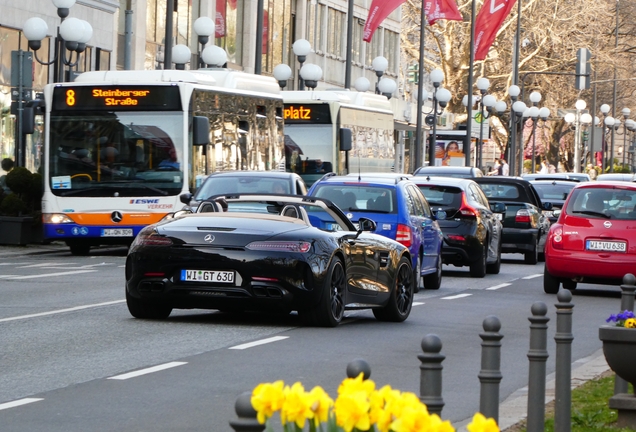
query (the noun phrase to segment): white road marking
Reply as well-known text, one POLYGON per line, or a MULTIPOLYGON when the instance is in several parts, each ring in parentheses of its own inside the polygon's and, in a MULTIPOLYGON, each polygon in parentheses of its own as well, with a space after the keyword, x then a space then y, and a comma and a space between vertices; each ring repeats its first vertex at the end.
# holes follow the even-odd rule
POLYGON ((487 290, 497 290, 511 285, 511 283, 504 283, 502 284, 491 287, 485 289, 487 290))
POLYGON ((235 346, 228 348, 230 349, 234 349, 241 350, 261 345, 286 339, 290 337, 286 336, 276 336, 269 338, 265 339, 235 346))
POLYGON ((73 265, 76 263, 70 263, 58 262, 60 263, 54 262, 47 262, 45 263, 40 263, 36 264, 24 265, 16 267, 17 268, 33 268, 38 267, 57 266, 73 265))
POLYGON ((38 317, 58 314, 63 313, 76 311, 93 308, 112 305, 125 302, 125 300, 116 300, 118 301, 113 301, 101 303, 79 306, 71 308, 63 309, 52 311, 33 314, 19 316, 7 318, 0 319, 0 323, 38 317))
MULTIPOLYGON (((61 276, 66 275, 77 274, 93 272, 97 272, 99 270, 77 270, 75 271, 61 272, 55 273, 51 273, 34 275, 18 276, 13 276, 9 278, 12 279, 19 280, 28 279, 41 278, 46 277, 61 276)), ((5 276, 4 279, 8 279, 5 276)))
POLYGON ((39 401, 44 400, 41 398, 23 398, 25 399, 21 399, 6 403, 0 404, 0 410, 2 410, 20 406, 39 401))
MULTIPOLYGON (((16 263, 8 262, 4 262, 6 263, 0 263, 0 266, 15 266, 16 263)), ((25 263, 23 263, 24 265, 29 264, 31 263, 29 262, 25 263)))
POLYGON ((522 278, 522 279, 527 280, 536 278, 544 276, 543 275, 543 273, 539 273, 541 274, 535 274, 523 277, 522 278))
POLYGON ((412 306, 417 306, 426 304, 423 302, 414 302, 413 301, 412 306))
POLYGON ((60 269, 60 267, 66 269, 70 270, 73 269, 92 269, 95 267, 107 266, 114 265, 114 263, 100 263, 98 264, 89 264, 80 266, 70 267, 67 265, 57 265, 55 264, 51 266, 43 267, 41 268, 48 269, 60 269))
POLYGON ((171 362, 165 364, 152 367, 123 374, 107 378, 107 379, 118 380, 125 380, 147 374, 152 373, 187 364, 187 362, 171 362))
POLYGON ((450 300, 462 298, 470 296, 472 296, 472 294, 460 294, 456 295, 447 297, 443 297, 440 299, 449 300, 450 300))

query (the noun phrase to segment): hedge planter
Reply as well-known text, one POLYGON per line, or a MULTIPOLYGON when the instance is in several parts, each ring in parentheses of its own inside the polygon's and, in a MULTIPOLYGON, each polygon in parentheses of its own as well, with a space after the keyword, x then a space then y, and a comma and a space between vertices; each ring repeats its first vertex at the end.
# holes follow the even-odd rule
MULTIPOLYGON (((607 362, 610 367, 617 375, 633 385, 636 384, 636 367, 634 366, 636 361, 636 329, 622 327, 608 326, 603 326, 599 328, 599 337, 603 344, 603 351, 607 362)), ((618 411, 617 427, 628 427, 636 430, 636 394, 618 394, 609 399, 609 407, 618 411)))
POLYGON ((32 232, 34 223, 34 219, 31 217, 20 217, 0 216, 0 244, 9 245, 25 245, 31 242, 32 238, 32 232))

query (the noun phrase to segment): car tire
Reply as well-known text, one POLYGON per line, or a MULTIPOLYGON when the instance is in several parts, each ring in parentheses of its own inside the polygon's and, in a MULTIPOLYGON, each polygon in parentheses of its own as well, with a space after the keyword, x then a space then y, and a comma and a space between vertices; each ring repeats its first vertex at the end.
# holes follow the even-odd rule
POLYGON ((500 241, 497 254, 497 258, 496 262, 491 264, 487 264, 486 269, 487 273, 490 274, 498 274, 500 273, 501 263, 501 243, 500 241))
POLYGON ((564 280, 563 283, 563 287, 568 290, 572 290, 570 291, 576 290, 577 286, 577 282, 570 280, 564 280))
POLYGON ((538 263, 538 246, 535 242, 535 244, 532 250, 524 253, 524 262, 525 264, 534 265, 538 263))
POLYGON ((488 249, 487 245, 483 245, 482 248, 480 257, 474 262, 470 264, 469 271, 471 277, 476 278, 483 278, 486 274, 488 249))
POLYGON ((413 279, 414 293, 418 293, 422 287, 423 278, 421 275, 421 252, 418 254, 416 266, 413 271, 413 279))
POLYGON ((307 323, 314 326, 327 327, 336 327, 342 320, 344 316, 345 306, 346 277, 344 266, 339 258, 334 258, 331 263, 322 290, 323 291, 319 302, 315 308, 306 310, 301 313, 307 323))
POLYGON ((90 244, 89 244, 82 242, 69 242, 68 245, 70 249, 71 254, 77 256, 88 256, 90 253, 90 244))
POLYGON ((403 257, 400 261, 396 274, 394 286, 387 305, 381 308, 374 308, 373 313, 377 320, 381 321, 402 322, 407 319, 412 308, 414 289, 414 282, 412 278, 412 273, 411 264, 408 259, 403 257))
POLYGON ((438 259, 435 273, 430 274, 423 277, 424 288, 428 290, 437 290, 440 288, 442 280, 442 264, 443 266, 442 258, 440 252, 438 259))
POLYGON ((137 299, 131 296, 126 291, 126 301, 129 312, 134 317, 140 319, 154 319, 158 320, 165 319, 169 316, 172 311, 171 307, 137 299))
POLYGON ((547 268, 544 268, 544 278, 543 280, 544 292, 548 294, 557 294, 559 290, 560 284, 560 280, 552 275, 548 272, 547 268))

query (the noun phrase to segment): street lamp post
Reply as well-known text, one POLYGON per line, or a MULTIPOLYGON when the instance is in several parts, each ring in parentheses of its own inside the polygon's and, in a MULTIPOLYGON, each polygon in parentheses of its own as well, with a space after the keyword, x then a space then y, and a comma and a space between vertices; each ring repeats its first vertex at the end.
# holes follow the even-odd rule
POLYGON ((379 88, 379 84, 385 72, 388 67, 388 60, 382 56, 378 56, 373 59, 372 63, 372 67, 376 74, 377 78, 375 89, 375 94, 380 94, 381 92, 379 88))
MULTIPOLYGON (((513 139, 515 138, 516 130, 518 126, 522 121, 524 114, 527 109, 526 104, 522 101, 517 100, 512 104, 511 115, 511 120, 512 128, 514 132, 512 135, 513 139)), ((519 143, 519 151, 521 155, 520 158, 523 162, 523 147, 521 143, 519 143)), ((516 153, 511 150, 510 161, 515 161, 516 157, 516 153)), ((519 175, 523 174, 523 163, 521 163, 518 168, 518 173, 519 175)), ((512 150, 517 144, 514 140, 511 143, 512 150)), ((519 133, 521 140, 523 140, 523 133, 519 133)), ((513 171, 509 171, 514 175, 515 174, 513 171)))
POLYGON ((624 135, 623 143, 622 160, 622 166, 624 167, 625 163, 625 159, 626 139, 628 127, 628 121, 630 127, 634 120, 630 120, 629 117, 631 110, 626 107, 622 109, 622 113, 625 120, 624 125, 623 135, 624 135))
POLYGON ((604 131, 602 137, 601 160, 601 164, 602 172, 605 172, 607 165, 607 156, 608 152, 606 136, 605 129, 606 124, 605 121, 609 113, 611 108, 608 104, 602 104, 600 108, 603 117, 602 122, 604 126, 604 131))
POLYGON ((386 78, 382 78, 378 84, 378 89, 379 93, 385 96, 390 100, 397 88, 397 84, 394 79, 386 78))
POLYGON ((55 54, 53 60, 47 62, 38 58, 37 52, 41 47, 41 42, 46 36, 48 32, 48 26, 42 18, 34 17, 27 19, 23 27, 23 32, 28 41, 29 48, 35 52, 34 56, 37 62, 45 66, 54 65, 54 73, 53 82, 62 82, 66 81, 64 66, 69 66, 69 72, 78 64, 79 55, 86 50, 86 45, 91 38, 93 33, 92 27, 88 22, 75 18, 67 18, 71 7, 75 4, 75 0, 52 0, 57 9, 58 17, 62 20, 57 29, 55 41, 55 54), (73 61, 73 53, 77 53, 73 61), (70 53, 67 57, 67 49, 70 53))
MULTIPOLYGON (((432 98, 432 114, 426 117, 431 119, 429 124, 432 123, 432 134, 429 141, 429 166, 435 166, 435 152, 437 128, 437 116, 442 114, 444 109, 451 98, 451 94, 449 90, 440 87, 440 86, 444 79, 444 74, 442 70, 438 69, 434 69, 429 75, 434 87, 432 98), (438 113, 438 104, 442 108, 438 113)), ((470 151, 470 147, 469 149, 464 149, 464 151, 470 151)))
POLYGON ((287 81, 291 78, 292 74, 291 68, 287 64, 282 63, 274 67, 273 72, 273 76, 278 82, 282 91, 286 87, 287 81))
POLYGON ((198 37, 198 43, 200 46, 198 54, 198 59, 199 67, 205 67, 205 64, 202 59, 201 54, 209 40, 210 36, 215 32, 215 25, 214 21, 210 17, 203 16, 196 19, 193 25, 193 29, 195 33, 198 37))
POLYGON ((299 74, 303 80, 307 87, 313 90, 317 87, 317 83, 322 77, 323 71, 318 65, 310 63, 306 63, 300 70, 299 74))
MULTIPOLYGON (((510 139, 508 147, 508 153, 507 158, 509 165, 511 175, 515 175, 516 171, 516 131, 517 127, 516 116, 516 112, 514 109, 514 105, 517 101, 518 97, 520 93, 520 89, 517 85, 513 85, 508 88, 508 93, 511 99, 510 126, 510 139)), ((524 102, 522 111, 525 110, 525 104, 524 102)))
POLYGON ((536 132, 538 120, 542 120, 544 122, 544 126, 550 115, 550 111, 547 107, 537 108, 536 106, 530 108, 530 116, 533 121, 532 140, 533 138, 532 147, 532 173, 536 173, 536 132))
POLYGON ((299 63, 299 67, 298 90, 304 90, 305 83, 299 71, 302 70, 303 65, 306 60, 306 56, 311 52, 311 46, 309 42, 305 39, 298 39, 292 44, 292 49, 294 53, 297 57, 299 63))
MULTIPOLYGON (((479 121, 480 127, 479 139, 477 144, 475 162, 475 167, 481 168, 483 163, 482 159, 483 155, 483 124, 485 120, 489 118, 489 114, 497 101, 495 97, 492 95, 487 94, 490 84, 489 79, 482 77, 478 79, 476 84, 481 94, 481 97, 479 101, 479 113, 480 117, 479 121)), ((472 111, 467 114, 472 116, 472 111)))

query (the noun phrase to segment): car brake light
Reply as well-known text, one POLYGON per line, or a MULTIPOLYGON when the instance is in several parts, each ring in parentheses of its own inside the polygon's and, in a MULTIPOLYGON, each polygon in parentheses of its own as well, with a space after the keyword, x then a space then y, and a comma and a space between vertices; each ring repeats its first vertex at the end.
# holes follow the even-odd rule
POLYGON ((170 246, 174 243, 170 238, 159 234, 153 229, 149 230, 145 229, 138 234, 133 243, 132 247, 141 246, 139 245, 148 246, 170 246))
POLYGON ((551 230, 550 237, 552 246, 556 249, 563 249, 563 243, 562 241, 563 231, 561 226, 556 226, 551 230))
POLYGON ((527 209, 521 209, 517 211, 515 218, 515 222, 518 223, 531 223, 531 218, 530 211, 527 209))
POLYGON ((477 217, 477 210, 473 207, 468 204, 465 193, 462 193, 462 202, 461 206, 459 210, 462 216, 469 217, 477 217))
POLYGON ((398 224, 397 229, 396 237, 396 241, 397 241, 407 247, 410 247, 412 243, 412 235, 410 227, 402 224, 398 224))
POLYGON ((452 241, 459 242, 465 242, 465 237, 460 235, 448 235, 448 239, 452 241))
POLYGON ((292 252, 296 252, 305 253, 309 251, 311 247, 311 243, 307 242, 289 241, 259 241, 255 242, 252 242, 245 247, 250 250, 262 250, 271 251, 292 252))

